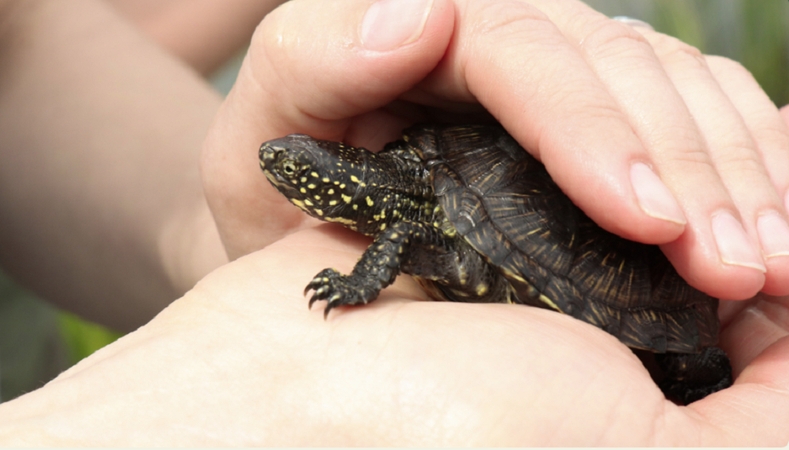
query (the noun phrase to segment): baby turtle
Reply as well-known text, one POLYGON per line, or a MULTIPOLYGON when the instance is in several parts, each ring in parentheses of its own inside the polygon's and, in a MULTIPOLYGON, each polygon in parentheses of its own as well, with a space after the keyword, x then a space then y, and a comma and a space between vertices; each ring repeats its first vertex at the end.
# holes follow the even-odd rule
POLYGON ((667 396, 687 404, 732 384, 731 368, 726 354, 716 346, 719 332, 718 301, 690 286, 680 277, 658 247, 625 240, 600 228, 566 197, 541 165, 499 126, 475 125, 418 125, 405 130, 402 139, 388 144, 378 153, 304 135, 292 135, 264 143, 259 150, 260 164, 267 178, 290 202, 317 219, 338 223, 375 239, 348 276, 331 269, 322 270, 306 287, 315 292, 308 304, 327 299, 326 314, 335 306, 368 304, 402 272, 413 275, 434 299, 450 301, 516 303, 551 309, 590 323, 610 333, 631 348, 652 352, 663 374, 659 384, 667 396))

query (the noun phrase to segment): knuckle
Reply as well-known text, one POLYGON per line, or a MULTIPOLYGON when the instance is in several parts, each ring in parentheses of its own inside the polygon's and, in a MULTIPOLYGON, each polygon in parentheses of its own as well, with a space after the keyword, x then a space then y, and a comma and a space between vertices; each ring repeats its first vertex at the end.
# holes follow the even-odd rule
POLYGON ((726 57, 711 55, 707 55, 705 58, 707 65, 715 76, 726 74, 730 76, 745 77, 753 79, 751 74, 741 63, 726 57))
POLYGON ((606 19, 598 21, 582 36, 579 45, 583 49, 591 55, 603 57, 610 56, 617 56, 625 54, 651 54, 650 44, 644 36, 630 26, 611 20, 606 19))
POLYGON ((761 151, 772 151, 779 152, 782 156, 789 155, 789 131, 783 123, 778 121, 771 121, 765 120, 758 129, 751 131, 759 142, 761 151))
POLYGON ((294 61, 298 61, 305 49, 303 42, 304 37, 299 35, 299 31, 290 24, 299 22, 294 21, 293 16, 298 15, 298 2, 286 2, 266 16, 256 29, 251 39, 248 54, 253 61, 260 60, 260 65, 287 66, 294 61))
POLYGON ((502 1, 488 0, 480 2, 473 3, 473 11, 468 11, 464 16, 473 18, 469 30, 469 35, 486 39, 493 39, 497 42, 517 40, 542 33, 548 27, 554 28, 553 24, 547 16, 535 7, 518 0, 506 0, 502 1))
POLYGON ((756 176, 766 179, 768 177, 762 160, 758 153, 749 145, 744 142, 728 144, 725 148, 718 149, 715 159, 715 166, 724 176, 729 174, 733 177, 747 179, 756 176))
POLYGON ((697 146, 693 146, 673 155, 673 163, 680 166, 689 173, 702 173, 710 171, 714 171, 714 166, 709 154, 702 148, 697 146))
POLYGON ((674 37, 658 33, 655 34, 651 41, 652 46, 658 57, 665 64, 691 66, 699 68, 707 69, 707 64, 706 59, 702 52, 697 48, 674 37))

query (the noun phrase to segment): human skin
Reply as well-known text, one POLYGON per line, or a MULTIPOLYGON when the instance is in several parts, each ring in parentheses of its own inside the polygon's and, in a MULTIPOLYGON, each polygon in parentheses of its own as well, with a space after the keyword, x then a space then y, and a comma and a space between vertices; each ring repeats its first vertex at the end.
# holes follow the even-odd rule
MULTIPOLYGON (((633 27, 611 20, 575 1, 457 1, 452 4, 435 0, 428 16, 421 10, 407 14, 382 13, 383 23, 364 22, 370 1, 344 2, 342 16, 326 21, 339 8, 331 2, 300 1, 287 3, 270 14, 259 27, 234 89, 220 111, 205 146, 202 168, 207 196, 231 259, 265 246, 291 231, 311 223, 267 184, 251 161, 260 142, 296 132, 376 149, 397 137, 404 125, 423 120, 478 120, 485 107, 526 149, 542 160, 560 187, 599 225, 623 237, 660 245, 682 276, 692 285, 718 298, 747 299, 761 290, 773 294, 789 294, 789 235, 783 199, 789 183, 789 135, 777 109, 743 67, 725 58, 707 57, 677 40, 642 27, 633 27), (422 28, 413 36, 397 28, 398 18, 413 17, 422 28), (390 43, 380 36, 386 31, 405 42, 390 43), (326 92, 332 93, 332 102, 322 101, 326 92)), ((403 3, 379 2, 376 7, 391 3, 396 8, 422 4, 416 0, 403 3)))
POLYGON ((142 31, 156 41, 157 44, 188 64, 204 76, 210 75, 238 51, 248 44, 252 32, 266 14, 282 2, 281 0, 260 0, 256 1, 238 0, 105 0, 131 21, 142 31))
POLYGON ((197 164, 204 135, 221 103, 221 97, 198 75, 145 38, 100 1, 82 0, 72 1, 0 1, 0 87, 3 99, 0 109, 0 264, 16 279, 50 301, 87 318, 126 331, 136 329, 193 286, 203 276, 227 260, 202 191, 197 164))
MULTIPOLYGON (((325 322, 319 307, 308 313, 301 288, 318 270, 331 265, 347 273, 367 243, 364 239, 333 227, 297 219, 287 227, 274 220, 264 221, 274 239, 263 248, 214 271, 145 326, 91 356, 39 390, 0 406, 0 442, 6 445, 209 445, 213 444, 304 445, 454 445, 538 444, 777 445, 787 443, 789 351, 786 298, 758 298, 749 302, 724 302, 722 345, 731 356, 737 378, 735 386, 684 408, 666 402, 636 358, 616 339, 584 323, 548 311, 516 306, 418 302, 425 296, 405 277, 367 308, 336 309, 325 322)), ((212 127, 212 141, 231 167, 217 163, 253 191, 226 191, 225 202, 243 194, 253 212, 258 195, 272 204, 262 219, 296 217, 295 209, 273 194, 257 168, 256 150, 266 133, 281 132, 294 121, 307 121, 299 109, 307 97, 325 110, 345 114, 354 109, 347 98, 364 103, 360 90, 376 99, 402 88, 397 67, 430 72, 422 57, 430 54, 431 43, 446 42, 447 35, 426 32, 403 54, 369 55, 377 64, 356 64, 357 84, 348 86, 347 72, 321 71, 292 88, 243 78, 212 127), (282 102, 267 111, 260 100, 274 94, 282 102), (258 178, 245 179, 242 168, 251 163, 258 178), (235 150, 242 165, 233 167, 235 150), (255 141, 249 151, 243 140, 255 141)), ((401 125, 386 110, 366 114, 344 133, 352 143, 379 144, 395 137, 401 125), (389 123, 380 136, 365 135, 366 126, 389 123)), ((267 24, 295 25, 313 16, 291 8, 267 24)), ((317 116, 308 131, 329 136, 339 131, 317 116)), ((331 45, 334 29, 326 25, 327 39, 300 41, 305 45, 331 45)), ((451 16, 447 1, 433 3, 445 25, 451 16)), ((295 59, 277 67, 299 69, 300 53, 287 53, 295 59)), ((315 17, 328 17, 312 4, 315 17)), ((413 73, 403 84, 421 79, 413 73)), ((351 22, 337 25, 359 29, 351 22)), ((343 56, 331 47, 333 57, 343 56)))
POLYGON ((422 301, 426 296, 410 278, 401 278, 375 302, 362 308, 338 307, 325 322, 320 302, 308 312, 301 286, 327 265, 348 272, 369 241, 330 224, 297 232, 215 271, 145 326, 92 355, 39 390, 0 405, 0 444, 14 446, 202 446, 237 445, 274 446, 369 446, 373 445, 416 446, 574 445, 743 446, 785 445, 789 440, 789 337, 789 298, 760 298, 750 302, 728 302, 748 309, 724 314, 722 344, 731 357, 737 379, 733 386, 683 408, 665 400, 638 359, 615 338, 588 324, 551 311, 514 305, 468 304, 422 301))

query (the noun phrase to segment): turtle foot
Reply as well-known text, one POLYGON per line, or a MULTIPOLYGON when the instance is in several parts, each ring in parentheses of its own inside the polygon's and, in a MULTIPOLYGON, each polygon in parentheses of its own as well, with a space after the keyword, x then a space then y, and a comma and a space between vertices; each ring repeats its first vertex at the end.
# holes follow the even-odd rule
POLYGON ((330 310, 338 306, 367 304, 375 298, 377 292, 372 292, 370 288, 364 285, 362 281, 356 277, 343 275, 333 269, 327 268, 316 275, 313 279, 306 287, 304 292, 306 296, 308 291, 313 290, 313 294, 309 300, 308 307, 311 308, 316 301, 325 300, 328 302, 324 310, 324 319, 327 317, 330 310))

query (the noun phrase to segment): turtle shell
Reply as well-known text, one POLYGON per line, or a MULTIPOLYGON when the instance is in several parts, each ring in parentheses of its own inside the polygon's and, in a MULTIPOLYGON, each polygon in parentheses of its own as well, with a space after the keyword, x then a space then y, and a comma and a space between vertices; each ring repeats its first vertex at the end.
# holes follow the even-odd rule
POLYGON ((510 281, 521 303, 550 308, 592 324, 617 337, 627 346, 657 352, 695 353, 718 342, 717 300, 688 285, 678 274, 657 246, 641 244, 621 238, 600 228, 575 205, 552 180, 543 165, 525 151, 517 142, 498 126, 422 126, 406 131, 407 141, 421 152, 431 173, 437 199, 447 218, 460 236, 510 281))

